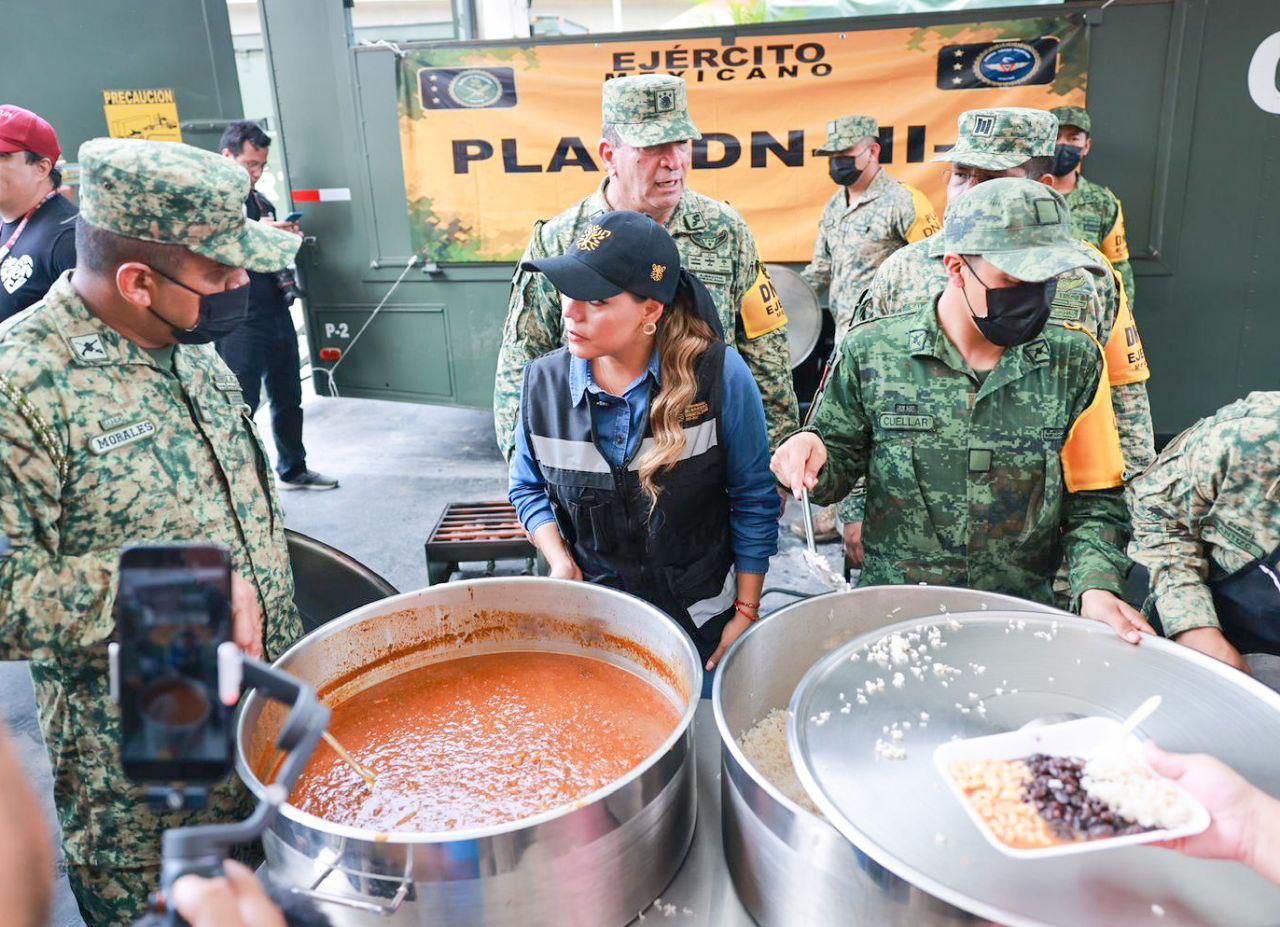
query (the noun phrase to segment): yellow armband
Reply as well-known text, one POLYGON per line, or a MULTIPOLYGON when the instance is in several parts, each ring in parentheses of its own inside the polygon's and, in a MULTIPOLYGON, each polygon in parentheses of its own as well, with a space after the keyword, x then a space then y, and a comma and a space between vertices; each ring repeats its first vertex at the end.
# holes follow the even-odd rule
POLYGON ((1113 263, 1130 260, 1130 254, 1127 243, 1127 237, 1125 231, 1122 208, 1117 200, 1117 215, 1116 220, 1110 231, 1101 243, 1101 251, 1113 263))
POLYGON ((924 193, 914 187, 904 184, 903 186, 911 193, 915 217, 913 222, 906 232, 904 237, 909 244, 929 237, 937 233, 942 227, 932 203, 924 193))
POLYGON ((1085 333, 1099 350, 1102 364, 1102 371, 1095 394, 1089 405, 1073 422, 1060 454, 1066 488, 1071 492, 1107 489, 1122 486, 1125 467, 1109 386, 1107 356, 1095 338, 1085 329, 1076 323, 1066 322, 1063 327, 1085 333))
POLYGON ((741 307, 741 314, 747 339, 753 340, 785 326, 787 322, 787 317, 779 295, 762 263, 758 263, 758 272, 755 282, 745 295, 741 307))
POLYGON ((1132 315, 1122 282, 1117 274, 1117 284, 1119 288, 1120 310, 1108 340, 1105 352, 1110 371, 1109 383, 1112 387, 1142 382, 1149 379, 1150 373, 1141 339, 1134 319, 1132 315))
POLYGON ((1105 355, 1109 368, 1109 383, 1112 387, 1144 382, 1150 378, 1150 372, 1145 355, 1145 351, 1129 303, 1122 276, 1115 270, 1106 254, 1088 242, 1081 239, 1090 248, 1107 259, 1107 271, 1112 275, 1117 288, 1119 309, 1105 348, 1105 355))

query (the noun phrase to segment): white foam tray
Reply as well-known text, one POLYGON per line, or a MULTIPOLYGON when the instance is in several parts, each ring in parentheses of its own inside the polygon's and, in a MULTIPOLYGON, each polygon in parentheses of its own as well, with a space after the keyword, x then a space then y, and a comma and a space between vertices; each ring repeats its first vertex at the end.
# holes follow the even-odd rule
MULTIPOLYGON (((967 761, 1023 759, 1037 753, 1059 756, 1082 757, 1092 752, 1097 746, 1115 738, 1123 726, 1111 718, 1089 717, 1061 723, 1017 730, 1001 734, 951 741, 938 746, 934 753, 935 766, 970 818, 991 844, 1004 855, 1024 859, 1040 859, 1175 839, 1202 833, 1210 825, 1210 815, 1200 802, 1175 783, 1171 783, 1186 799, 1194 809, 1193 819, 1186 826, 1176 829, 1157 829, 1143 833, 1065 843, 1049 847, 1025 849, 1011 847, 1000 841, 973 807, 949 771, 954 763, 967 761)), ((1140 740, 1129 734, 1130 747, 1140 748, 1140 740)))

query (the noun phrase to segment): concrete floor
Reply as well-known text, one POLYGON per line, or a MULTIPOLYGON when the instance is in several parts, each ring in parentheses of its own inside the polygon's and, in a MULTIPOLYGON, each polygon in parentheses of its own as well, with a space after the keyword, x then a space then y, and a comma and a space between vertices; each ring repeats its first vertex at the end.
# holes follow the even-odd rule
MULTIPOLYGON (((428 585, 423 544, 446 502, 503 499, 506 494, 506 467, 496 447, 490 413, 365 400, 308 398, 304 404, 309 467, 340 479, 340 489, 329 492, 284 492, 282 498, 287 526, 348 552, 405 592, 428 585)), ((8 726, 43 799, 49 820, 54 821, 50 770, 37 723, 30 679, 25 663, 0 663, 0 719, 8 726)), ((802 542, 786 529, 780 534, 780 551, 772 562, 766 589, 789 588, 808 593, 825 591, 822 582, 811 574, 801 558, 802 542)), ((75 902, 60 867, 53 923, 57 927, 83 927, 75 902)), ((766 611, 795 601, 790 595, 772 594, 765 599, 766 611)), ((831 543, 821 549, 833 567, 838 566, 839 545, 831 543)), ((269 414, 259 412, 259 425, 270 446, 269 414)), ((790 505, 784 519, 788 525, 798 517, 798 506, 790 505)), ((466 565, 467 573, 484 565, 466 565)))

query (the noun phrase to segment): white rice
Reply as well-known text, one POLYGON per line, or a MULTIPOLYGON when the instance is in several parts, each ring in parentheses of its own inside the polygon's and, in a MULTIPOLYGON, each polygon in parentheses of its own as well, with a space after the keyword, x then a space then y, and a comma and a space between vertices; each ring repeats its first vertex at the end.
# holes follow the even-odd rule
POLYGON ((788 798, 809 812, 821 817, 821 813, 805 791, 798 778, 790 758, 787 741, 787 726, 788 714, 785 709, 774 709, 739 738, 739 744, 743 752, 756 771, 788 798))
POLYGON ((1176 829, 1187 825, 1195 815, 1195 810, 1182 791, 1172 783, 1149 770, 1140 758, 1124 747, 1100 750, 1087 758, 1081 783, 1091 797, 1099 798, 1120 814, 1146 827, 1176 829))

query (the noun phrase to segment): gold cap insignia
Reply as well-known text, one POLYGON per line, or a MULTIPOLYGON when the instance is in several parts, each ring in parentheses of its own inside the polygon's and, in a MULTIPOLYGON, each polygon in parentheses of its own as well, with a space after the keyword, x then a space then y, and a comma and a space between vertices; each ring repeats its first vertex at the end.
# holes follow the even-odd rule
POLYGON ((593 223, 586 226, 576 241, 576 247, 581 251, 593 252, 613 233, 593 223))
POLYGON ((654 263, 652 267, 650 275, 651 279, 655 282, 661 282, 665 274, 666 269, 665 265, 654 263))

